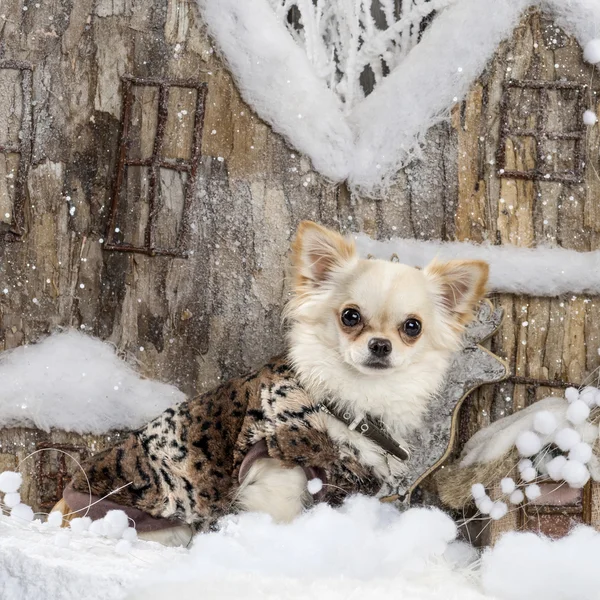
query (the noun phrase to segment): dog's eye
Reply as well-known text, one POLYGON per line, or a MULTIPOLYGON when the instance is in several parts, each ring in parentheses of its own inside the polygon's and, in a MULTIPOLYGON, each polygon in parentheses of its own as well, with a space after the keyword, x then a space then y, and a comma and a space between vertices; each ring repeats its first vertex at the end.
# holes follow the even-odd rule
POLYGON ((359 311, 355 309, 351 308, 347 308, 342 311, 341 316, 341 320, 344 325, 348 327, 354 327, 360 323, 361 319, 361 315, 359 311))
POLYGON ((404 333, 410 337, 417 337, 421 332, 422 326, 419 320, 414 318, 410 318, 405 321, 403 325, 403 329, 404 333))

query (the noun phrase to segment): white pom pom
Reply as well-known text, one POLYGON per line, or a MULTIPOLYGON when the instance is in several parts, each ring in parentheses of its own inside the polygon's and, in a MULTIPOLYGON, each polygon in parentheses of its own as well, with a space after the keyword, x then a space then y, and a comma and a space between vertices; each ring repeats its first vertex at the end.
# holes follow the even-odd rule
POLYGON ((600 407, 600 390, 596 390, 594 396, 595 405, 600 407))
POLYGON ((579 398, 582 401, 590 408, 594 408, 596 405, 596 401, 598 390, 595 388, 588 386, 581 391, 579 398))
POLYGON ((585 465, 575 460, 567 460, 567 461, 562 470, 562 477, 568 484, 572 488, 576 489, 581 488, 586 484, 590 477, 589 471, 585 465))
POLYGON ((518 469, 521 474, 525 469, 532 467, 533 465, 532 461, 529 459, 521 459, 518 464, 518 469))
POLYGON ((565 396, 566 400, 570 403, 575 401, 579 399, 579 390, 573 387, 568 387, 565 391, 565 396))
POLYGON ((486 495, 485 487, 481 483, 477 483, 472 485, 471 490, 472 497, 476 500, 479 500, 485 497, 486 495))
POLYGON ((590 445, 584 442, 580 442, 574 446, 569 452, 569 460, 573 460, 579 462, 583 464, 587 464, 591 459, 593 454, 592 449, 590 445))
POLYGON ((8 508, 12 508, 21 503, 21 499, 19 492, 13 492, 5 494, 3 502, 8 508))
POLYGON ((130 542, 134 542, 137 541, 137 532, 135 528, 133 527, 129 527, 123 532, 122 537, 122 539, 130 542))
POLYGON ((516 485, 513 479, 509 477, 507 477, 502 479, 500 483, 502 492, 505 494, 510 494, 516 489, 516 485))
POLYGON ((561 450, 566 451, 570 450, 574 446, 580 442, 581 440, 580 434, 572 428, 563 428, 556 433, 554 440, 556 444, 561 450))
POLYGON ((81 518, 76 518, 70 521, 69 525, 71 530, 77 533, 82 533, 89 530, 92 523, 91 517, 83 517, 81 518))
POLYGON ((0 474, 0 492, 7 493, 14 493, 18 491, 22 483, 22 476, 20 473, 9 471, 5 471, 0 474))
POLYGON ((323 483, 321 479, 317 478, 313 478, 307 482, 307 488, 310 494, 314 495, 319 493, 322 489, 323 487, 323 483))
POLYGON ((103 520, 104 522, 104 535, 108 537, 117 539, 122 537, 123 532, 129 527, 129 520, 125 512, 121 510, 112 510, 107 512, 103 520))
POLYGON ((535 430, 536 431, 544 435, 548 435, 552 433, 556 430, 557 426, 557 421, 555 416, 551 412, 546 410, 543 410, 536 413, 534 417, 534 421, 533 425, 535 430))
POLYGON ((558 481, 562 480, 562 470, 567 461, 566 456, 560 455, 551 460, 547 463, 546 467, 548 474, 554 481, 558 481))
POLYGON ((588 405, 584 401, 580 399, 570 404, 567 410, 566 414, 567 418, 572 424, 577 425, 582 423, 587 420, 590 414, 590 409, 588 405))
POLYGON ((596 113, 591 110, 586 110, 583 114, 583 123, 588 126, 592 126, 596 124, 598 119, 596 113))
POLYGON ((115 547, 115 550, 117 554, 122 555, 127 555, 132 549, 132 545, 130 541, 124 539, 120 539, 117 543, 115 547))
POLYGON ((65 532, 60 532, 54 535, 54 544, 59 547, 65 548, 69 546, 70 542, 70 540, 69 535, 65 532))
POLYGON ((507 514, 508 510, 506 503, 499 501, 500 502, 495 502, 489 514, 492 520, 498 520, 502 518, 507 514))
POLYGON ((21 503, 12 508, 10 513, 11 517, 16 519, 21 522, 31 522, 34 518, 34 514, 32 509, 28 505, 21 503))
POLYGON ((524 482, 530 482, 536 479, 537 475, 538 475, 536 470, 534 467, 530 467, 526 469, 524 469, 521 473, 521 477, 524 482))
POLYGON ((527 486, 525 490, 525 494, 529 500, 534 500, 540 497, 541 495, 541 490, 538 484, 532 484, 527 486))
POLYGON ((494 504, 490 497, 486 495, 484 498, 479 499, 476 503, 477 507, 482 514, 490 514, 494 504))
POLYGON ((584 49, 584 60, 589 63, 594 64, 600 63, 600 39, 593 39, 587 43, 584 49))
POLYGON ((516 442, 516 446, 521 456, 528 457, 535 455, 541 450, 542 446, 541 440, 537 434, 532 431, 523 431, 518 436, 516 442))
POLYGON ((511 504, 518 504, 522 503, 524 499, 524 495, 522 491, 520 489, 516 489, 510 496, 509 500, 510 500, 511 504))
POLYGON ((105 536, 104 523, 104 519, 99 519, 92 522, 89 527, 89 531, 92 535, 97 536, 105 536))
POLYGON ((61 527, 63 520, 63 514, 59 511, 52 511, 48 516, 46 522, 50 527, 61 527))

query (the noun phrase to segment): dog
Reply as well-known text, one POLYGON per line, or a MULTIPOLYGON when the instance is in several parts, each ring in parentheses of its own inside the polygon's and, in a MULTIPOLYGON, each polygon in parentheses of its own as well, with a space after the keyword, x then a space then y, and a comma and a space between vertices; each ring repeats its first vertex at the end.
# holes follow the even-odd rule
POLYGON ((175 545, 186 543, 194 532, 214 529, 223 515, 240 511, 266 512, 276 521, 289 522, 316 501, 340 504, 349 493, 376 494, 384 482, 400 474, 410 451, 404 440, 409 432, 419 427, 428 409, 428 400, 441 389, 452 355, 461 348, 464 326, 472 319, 476 304, 484 297, 489 267, 484 261, 435 261, 422 270, 394 262, 359 258, 353 241, 308 220, 301 223, 292 246, 292 295, 283 313, 287 329, 287 352, 253 374, 233 380, 170 409, 118 445, 93 457, 85 465, 88 481, 80 473, 75 476, 56 508, 71 518, 85 514, 100 520, 109 509, 121 508, 135 521, 140 537, 175 545))

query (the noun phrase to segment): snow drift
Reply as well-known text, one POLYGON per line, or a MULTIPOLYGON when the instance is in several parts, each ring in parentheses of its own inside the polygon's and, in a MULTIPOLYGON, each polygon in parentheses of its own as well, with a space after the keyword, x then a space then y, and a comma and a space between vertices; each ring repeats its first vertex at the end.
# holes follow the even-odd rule
POLYGON ((47 431, 54 428, 81 433, 99 434, 114 429, 134 429, 146 423, 170 406, 184 400, 184 394, 172 386, 142 378, 132 367, 118 357, 113 346, 74 330, 52 335, 37 344, 18 347, 0 355, 0 427, 27 426, 47 431))

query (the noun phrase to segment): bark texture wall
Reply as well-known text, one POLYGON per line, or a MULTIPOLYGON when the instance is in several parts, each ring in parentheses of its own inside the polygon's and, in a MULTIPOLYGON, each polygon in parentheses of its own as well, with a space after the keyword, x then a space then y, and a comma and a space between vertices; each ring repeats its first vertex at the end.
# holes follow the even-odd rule
MULTIPOLYGON (((296 224, 307 217, 344 231, 363 231, 374 237, 404 236, 425 239, 492 241, 527 246, 543 243, 588 251, 600 247, 598 127, 587 133, 585 182, 529 181, 497 177, 496 153, 500 142, 500 111, 504 82, 509 79, 579 82, 588 86, 590 108, 598 104, 597 86, 577 44, 538 12, 532 12, 499 51, 464 103, 455 107, 452 122, 429 131, 421 160, 399 173, 398 181, 385 199, 351 198, 344 186, 332 186, 312 170, 309 162, 269 129, 240 98, 230 76, 203 29, 195 4, 187 0, 54 0, 41 3, 3 0, 0 18, 0 65, 28 68, 0 68, 0 146, 13 151, 0 154, 0 349, 13 348, 61 327, 77 327, 114 343, 120 351, 138 361, 144 374, 176 384, 190 394, 257 365, 283 348, 280 315, 285 298, 286 255, 296 224), (124 76, 178 81, 163 100, 157 85, 133 85, 127 158, 132 163, 124 172, 115 219, 109 230, 113 191, 119 165, 119 136, 122 128, 124 76), (181 86, 182 81, 207 84, 196 189, 185 211, 185 186, 191 175, 181 166, 192 157, 197 93, 181 86), (175 246, 183 225, 188 259, 106 250, 106 239, 144 247, 150 220, 156 249, 175 246), (157 122, 165 122, 163 141, 157 144, 157 122), (147 201, 153 187, 158 190, 154 207, 147 201)), ((492 342, 493 351, 507 357, 516 375, 581 382, 599 366, 600 327, 597 298, 570 297, 551 299, 498 296, 493 299, 506 310, 505 324, 492 342)), ((463 439, 482 426, 549 393, 550 389, 507 384, 482 390, 467 403, 462 422, 463 439)), ((6 462, 47 440, 43 433, 18 431, 2 433, 6 462)), ((529 168, 536 160, 531 140, 506 141, 506 159, 511 168, 529 168)), ((544 118, 560 123, 581 117, 554 95, 544 118)), ((515 100, 515 116, 534 102, 533 93, 526 90, 515 100)), ((558 162, 570 160, 565 148, 548 149, 558 162)), ((93 442, 71 436, 74 445, 89 448, 93 442)))

